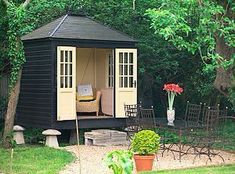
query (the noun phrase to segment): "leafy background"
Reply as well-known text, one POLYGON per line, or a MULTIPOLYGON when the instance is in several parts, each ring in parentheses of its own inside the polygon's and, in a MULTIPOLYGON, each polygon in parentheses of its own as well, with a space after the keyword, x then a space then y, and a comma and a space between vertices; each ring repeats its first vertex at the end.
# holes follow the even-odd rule
MULTIPOLYGON (((133 0, 121 0, 123 1, 113 0, 106 1, 100 0, 83 0, 79 1, 65 0, 32 0, 26 11, 26 16, 23 21, 24 27, 21 31, 22 35, 49 22, 58 17, 68 12, 76 14, 83 13, 106 25, 114 28, 128 34, 132 37, 139 40, 137 45, 138 51, 138 100, 141 100, 145 107, 154 106, 157 116, 164 116, 166 111, 166 94, 162 89, 164 84, 170 82, 177 83, 185 89, 181 96, 177 96, 175 102, 175 106, 177 114, 183 116, 187 99, 194 103, 205 102, 213 105, 217 103, 221 103, 223 107, 228 106, 230 109, 232 106, 228 99, 221 95, 214 89, 213 84, 215 77, 215 71, 211 71, 207 72, 203 71, 204 66, 199 53, 193 55, 188 52, 183 50, 179 51, 174 45, 168 42, 151 28, 151 22, 149 18, 146 14, 146 10, 150 8, 159 8, 162 2, 161 0, 137 0, 135 10, 133 10, 133 0)), ((6 33, 9 28, 7 25, 6 8, 0 0, 0 46, 0 69, 1 75, 10 71, 9 60, 6 55, 6 49, 8 45, 6 37, 6 33)), ((14 0, 15 5, 23 2, 22 0, 14 0)))

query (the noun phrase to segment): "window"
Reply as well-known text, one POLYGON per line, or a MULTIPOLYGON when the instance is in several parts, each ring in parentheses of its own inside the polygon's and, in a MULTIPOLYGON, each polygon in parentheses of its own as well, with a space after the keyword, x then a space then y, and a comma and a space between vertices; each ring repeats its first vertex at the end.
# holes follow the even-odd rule
POLYGON ((110 53, 108 55, 108 87, 113 87, 114 85, 114 64, 113 55, 114 54, 110 53))
POLYGON ((120 52, 119 55, 119 87, 122 88, 132 88, 134 87, 133 83, 134 81, 133 74, 134 76, 133 61, 133 53, 124 52, 120 52))
POLYGON ((72 56, 72 51, 60 51, 60 57, 61 55, 60 60, 60 87, 63 88, 72 88, 72 59, 73 61, 72 56))

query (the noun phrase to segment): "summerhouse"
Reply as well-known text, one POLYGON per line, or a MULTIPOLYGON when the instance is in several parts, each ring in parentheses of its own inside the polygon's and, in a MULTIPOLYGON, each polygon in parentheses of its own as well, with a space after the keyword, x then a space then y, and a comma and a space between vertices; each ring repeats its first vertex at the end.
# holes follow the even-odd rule
POLYGON ((110 28, 89 18, 84 16, 65 15, 48 24, 37 29, 22 37, 26 58, 26 62, 23 67, 21 85, 21 89, 16 116, 16 123, 23 126, 42 128, 69 129, 75 128, 75 118, 78 117, 79 127, 83 128, 121 127, 125 122, 124 104, 137 104, 137 50, 135 46, 137 41, 125 34, 110 28))

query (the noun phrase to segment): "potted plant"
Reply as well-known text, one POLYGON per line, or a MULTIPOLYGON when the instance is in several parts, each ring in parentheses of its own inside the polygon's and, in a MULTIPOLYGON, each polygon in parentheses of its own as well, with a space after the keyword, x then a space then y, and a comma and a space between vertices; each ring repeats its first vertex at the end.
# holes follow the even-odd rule
POLYGON ((142 130, 135 134, 131 143, 131 148, 134 153, 134 158, 137 172, 142 171, 150 171, 152 170, 153 162, 155 155, 159 149, 160 147, 160 136, 156 133, 154 131, 148 130, 142 130))

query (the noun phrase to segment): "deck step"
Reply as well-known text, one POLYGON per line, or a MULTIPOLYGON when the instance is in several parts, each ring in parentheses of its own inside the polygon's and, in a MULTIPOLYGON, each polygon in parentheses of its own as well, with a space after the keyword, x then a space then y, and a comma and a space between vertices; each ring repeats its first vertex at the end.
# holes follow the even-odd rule
POLYGON ((98 130, 93 130, 90 132, 85 132, 85 145, 98 145, 102 146, 119 145, 128 145, 129 143, 127 140, 127 133, 115 130, 103 129, 96 129, 98 130))

